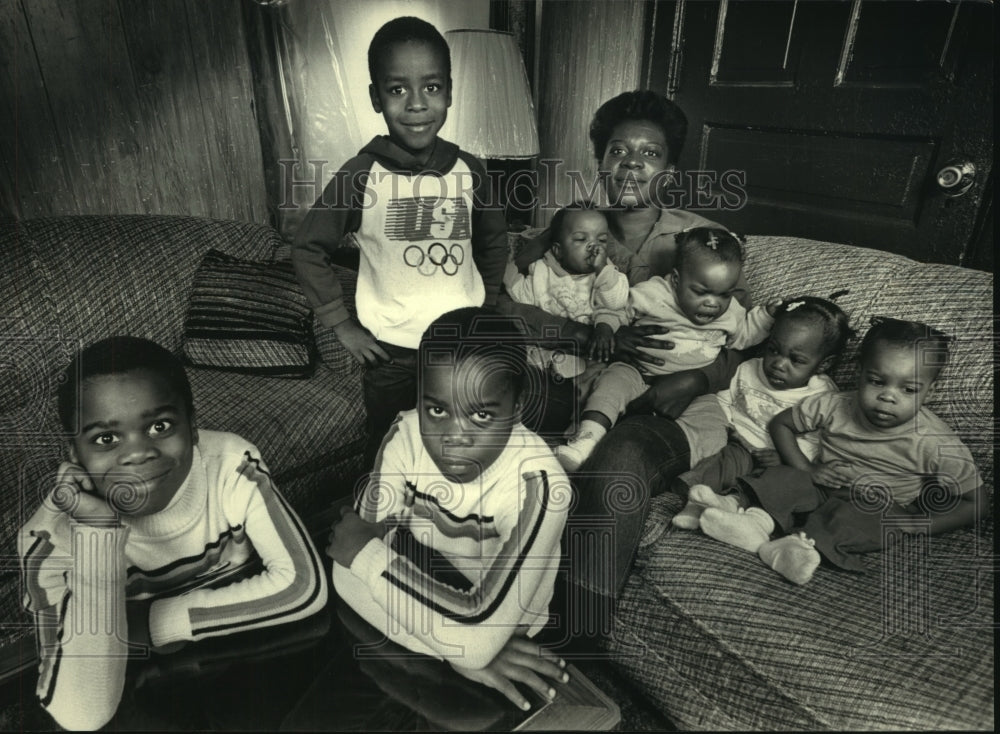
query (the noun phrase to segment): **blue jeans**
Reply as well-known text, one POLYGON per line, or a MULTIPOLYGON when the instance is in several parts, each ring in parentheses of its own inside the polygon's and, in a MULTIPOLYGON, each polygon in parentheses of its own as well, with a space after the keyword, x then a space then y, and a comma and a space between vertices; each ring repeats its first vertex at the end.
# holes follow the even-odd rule
POLYGON ((690 450, 684 433, 673 420, 649 415, 633 415, 625 418, 610 431, 575 475, 576 501, 567 524, 570 577, 575 584, 607 597, 615 597, 620 593, 633 562, 652 498, 666 491, 675 477, 689 468, 690 450))

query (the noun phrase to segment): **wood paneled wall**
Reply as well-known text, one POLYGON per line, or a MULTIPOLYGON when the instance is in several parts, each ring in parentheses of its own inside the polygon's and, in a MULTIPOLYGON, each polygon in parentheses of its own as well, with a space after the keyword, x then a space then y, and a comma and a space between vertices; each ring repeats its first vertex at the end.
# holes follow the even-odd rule
POLYGON ((0 0, 0 214, 24 218, 55 214, 150 213, 187 214, 261 222, 267 221, 261 150, 240 0, 0 0))
POLYGON ((596 176, 597 166, 589 139, 589 125, 594 113, 602 103, 621 93, 639 88, 647 3, 642 0, 618 0, 614 2, 581 2, 574 0, 542 0, 541 49, 537 102, 541 154, 540 158, 563 161, 561 171, 541 165, 539 171, 539 209, 536 213, 536 225, 545 225, 558 207, 545 207, 545 203, 565 205, 580 194, 570 186, 570 176, 575 170, 589 185, 596 176))

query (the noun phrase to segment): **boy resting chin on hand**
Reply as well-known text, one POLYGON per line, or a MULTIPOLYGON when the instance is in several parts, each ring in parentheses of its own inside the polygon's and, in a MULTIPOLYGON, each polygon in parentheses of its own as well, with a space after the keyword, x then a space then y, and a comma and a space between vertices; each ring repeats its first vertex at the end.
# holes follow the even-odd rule
POLYGON ((320 558, 299 519, 276 490, 255 446, 233 434, 196 429, 190 385, 180 361, 160 345, 134 337, 111 337, 85 348, 73 359, 58 392, 60 418, 72 438, 55 487, 18 536, 27 610, 35 616, 40 662, 37 694, 43 707, 66 729, 98 729, 114 716, 124 688, 130 643, 163 647, 302 619, 322 609, 328 596, 320 558), (230 576, 259 560, 265 570, 238 582, 230 576))

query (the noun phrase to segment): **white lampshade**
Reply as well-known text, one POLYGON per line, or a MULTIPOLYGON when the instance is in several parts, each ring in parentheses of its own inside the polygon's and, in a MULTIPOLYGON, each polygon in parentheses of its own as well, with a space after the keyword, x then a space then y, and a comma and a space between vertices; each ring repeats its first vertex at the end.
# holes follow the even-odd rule
POLYGON ((539 154, 539 144, 534 110, 525 68, 513 34, 489 30, 463 29, 448 31, 445 35, 450 47, 452 56, 453 102, 440 136, 456 143, 464 150, 480 158, 525 159, 539 154))

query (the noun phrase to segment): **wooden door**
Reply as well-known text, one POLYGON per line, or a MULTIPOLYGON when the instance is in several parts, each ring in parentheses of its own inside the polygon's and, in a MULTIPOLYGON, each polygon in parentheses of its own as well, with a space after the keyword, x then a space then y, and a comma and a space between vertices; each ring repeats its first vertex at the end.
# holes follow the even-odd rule
MULTIPOLYGON (((727 195, 709 203, 706 215, 742 233, 788 234, 886 249, 923 260, 992 268, 992 248, 981 230, 993 217, 988 207, 992 186, 992 6, 978 2, 914 2, 781 0, 725 0, 706 2, 656 2, 646 71, 646 85, 673 97, 689 116, 689 137, 680 162, 683 171, 708 171, 702 183, 727 171, 745 172, 745 197, 727 195), (969 178, 967 165, 973 165, 972 185, 959 196, 969 178)), ((731 172, 724 188, 732 189, 740 174, 731 172)))

